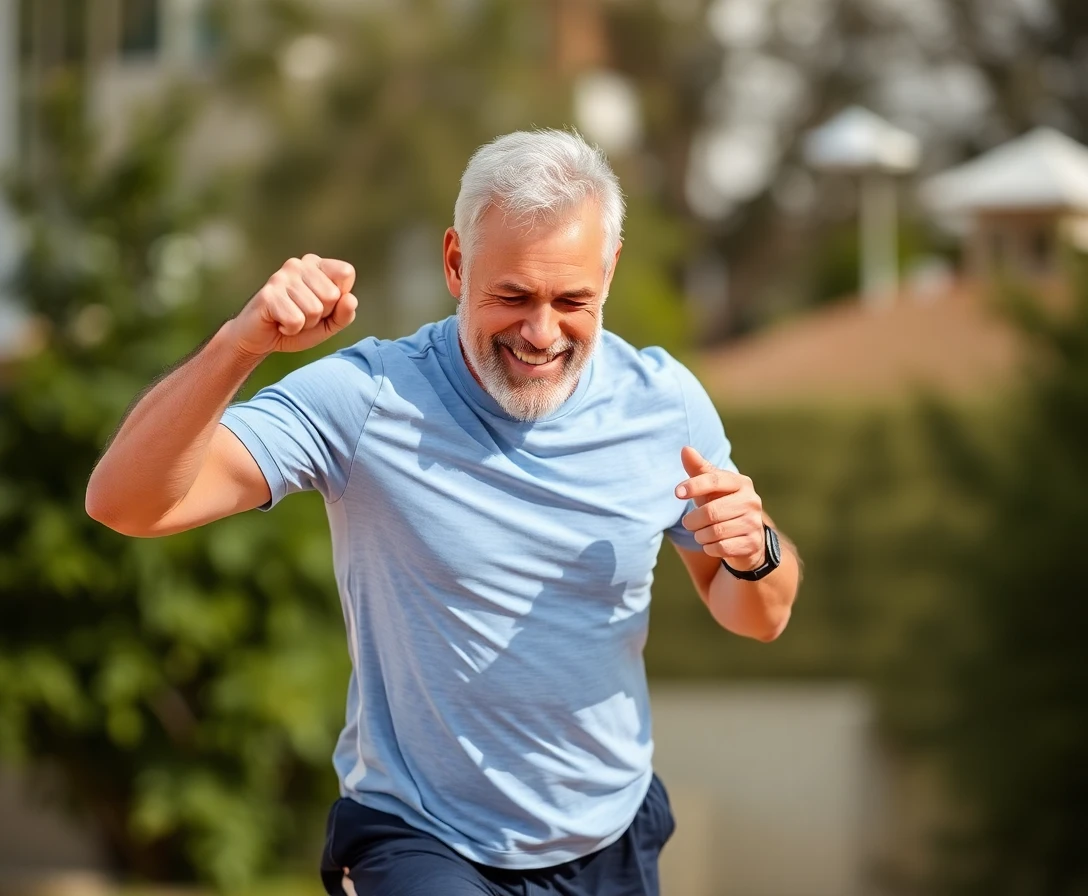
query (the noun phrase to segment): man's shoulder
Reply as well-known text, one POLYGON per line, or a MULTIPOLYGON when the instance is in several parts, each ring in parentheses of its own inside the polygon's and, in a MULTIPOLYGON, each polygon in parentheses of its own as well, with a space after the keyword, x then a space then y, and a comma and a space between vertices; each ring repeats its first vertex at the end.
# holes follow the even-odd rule
POLYGON ((603 361, 610 376, 617 380, 626 376, 634 377, 649 387, 677 391, 682 387, 681 377, 691 375, 687 368, 663 347, 653 346, 637 348, 615 333, 605 330, 602 334, 600 347, 603 361))
POLYGON ((408 359, 418 359, 426 356, 435 350, 446 351, 447 334, 452 322, 450 317, 442 319, 426 323, 413 333, 389 340, 379 340, 380 349, 387 354, 395 354, 408 359))
POLYGON ((330 359, 339 359, 364 369, 375 375, 381 375, 387 366, 403 362, 416 363, 427 358, 434 350, 445 351, 446 333, 446 320, 441 320, 424 324, 414 333, 395 338, 368 336, 326 357, 330 359))

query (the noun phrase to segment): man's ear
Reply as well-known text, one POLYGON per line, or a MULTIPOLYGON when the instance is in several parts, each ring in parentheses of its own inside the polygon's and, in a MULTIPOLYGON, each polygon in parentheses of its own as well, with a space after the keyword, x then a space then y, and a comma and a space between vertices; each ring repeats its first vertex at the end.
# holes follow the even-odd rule
POLYGON ((609 292, 610 288, 623 247, 622 241, 617 247, 612 263, 611 267, 606 277, 602 294, 607 295, 609 292))
POLYGON ((443 246, 443 260, 444 274, 448 290, 455 299, 459 300, 463 290, 462 270, 463 266, 463 255, 461 250, 459 234, 451 227, 445 231, 443 246))

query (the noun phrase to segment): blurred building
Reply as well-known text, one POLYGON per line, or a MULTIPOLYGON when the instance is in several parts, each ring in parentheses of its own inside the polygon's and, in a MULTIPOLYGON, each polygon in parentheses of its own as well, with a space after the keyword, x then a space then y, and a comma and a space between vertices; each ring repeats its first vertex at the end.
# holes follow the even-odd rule
POLYGON ((993 299, 1004 283, 1027 284, 1044 303, 1060 303, 1066 291, 1064 249, 1088 250, 1088 149, 1056 130, 1042 128, 1001 145, 960 166, 930 178, 920 189, 924 208, 961 241, 962 266, 958 272, 936 258, 910 272, 896 300, 875 314, 851 297, 703 353, 699 372, 715 398, 730 405, 875 402, 905 399, 921 390, 948 397, 985 399, 998 396, 1021 370, 1027 346, 1024 337, 993 299))
POLYGON ((966 231, 965 252, 968 273, 979 278, 1010 275, 1035 279, 1060 275, 1062 244, 1088 249, 1088 149, 1059 131, 1042 127, 929 180, 922 188, 923 200, 937 214, 953 221, 966 231))
POLYGON ((906 289, 890 306, 876 311, 851 298, 798 316, 702 354, 696 370, 715 399, 730 407, 747 406, 883 403, 908 399, 918 391, 964 399, 994 397, 1013 380, 1023 360, 1025 346, 1014 326, 993 305, 987 290, 977 282, 956 280, 941 273, 922 289, 906 289))

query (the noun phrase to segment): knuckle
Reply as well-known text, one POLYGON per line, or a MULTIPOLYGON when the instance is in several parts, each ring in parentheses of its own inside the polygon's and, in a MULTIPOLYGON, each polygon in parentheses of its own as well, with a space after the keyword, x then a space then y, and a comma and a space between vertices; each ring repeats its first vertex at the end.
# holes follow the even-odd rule
POLYGON ((316 266, 321 260, 320 256, 313 253, 308 253, 301 257, 301 262, 307 265, 311 265, 316 266))
POLYGON ((281 267, 281 270, 292 272, 296 272, 301 268, 302 264, 301 260, 296 257, 289 257, 281 267))

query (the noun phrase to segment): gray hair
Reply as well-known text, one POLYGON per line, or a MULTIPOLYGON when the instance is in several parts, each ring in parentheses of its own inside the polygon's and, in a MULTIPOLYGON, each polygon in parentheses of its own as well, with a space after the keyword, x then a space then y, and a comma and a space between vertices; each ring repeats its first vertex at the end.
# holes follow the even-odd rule
POLYGON ((496 205, 514 218, 515 224, 530 228, 539 220, 552 220, 592 197, 599 203, 605 234, 603 265, 605 272, 609 271, 621 240, 625 206, 618 180, 601 149, 588 144, 578 133, 551 129, 520 131, 502 136, 476 150, 464 171, 454 213, 454 227, 459 237, 462 256, 462 278, 467 281, 471 256, 476 248, 478 225, 489 208, 496 205))

